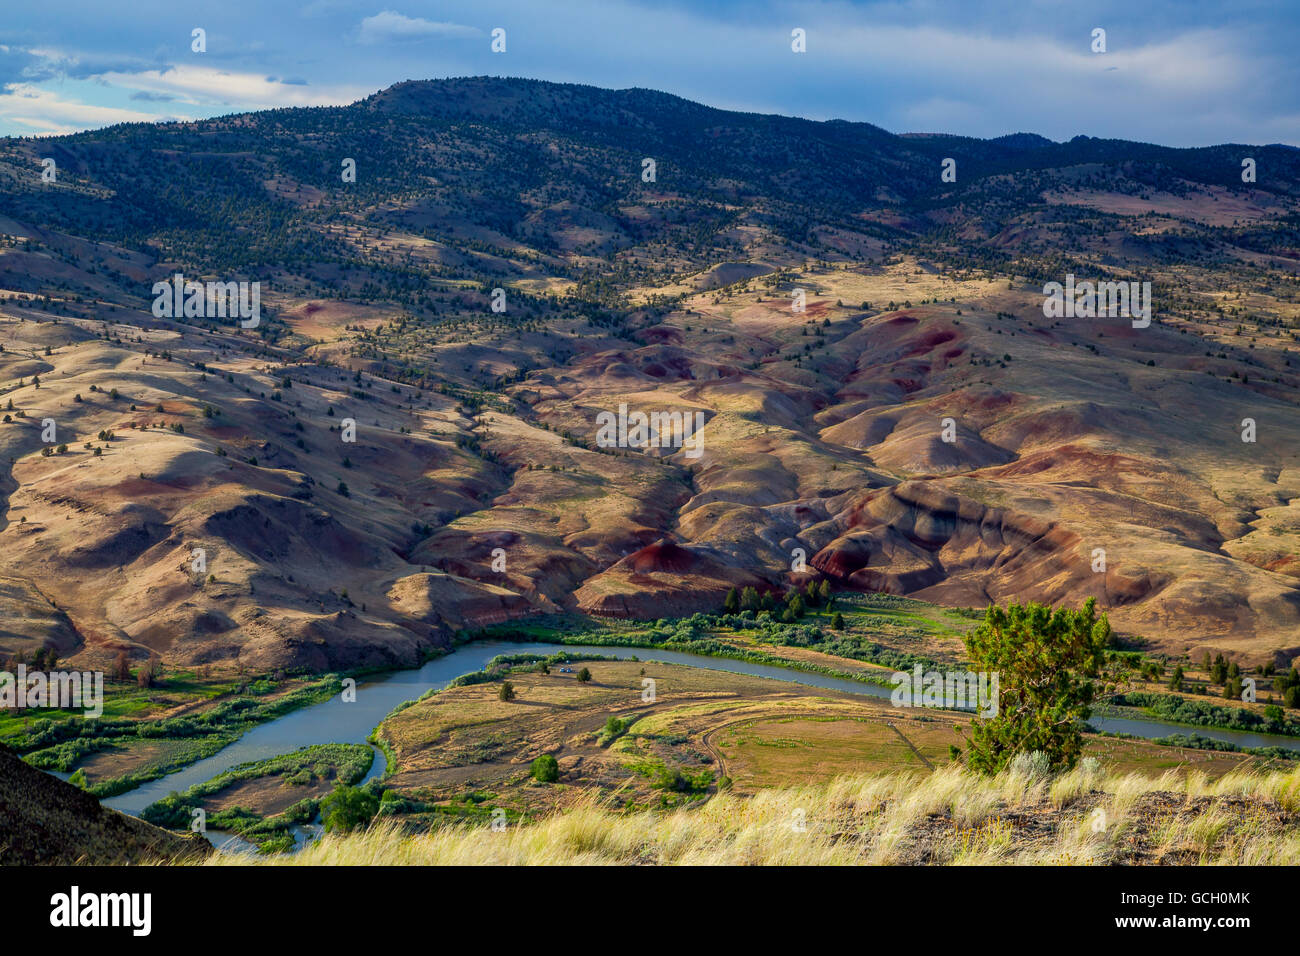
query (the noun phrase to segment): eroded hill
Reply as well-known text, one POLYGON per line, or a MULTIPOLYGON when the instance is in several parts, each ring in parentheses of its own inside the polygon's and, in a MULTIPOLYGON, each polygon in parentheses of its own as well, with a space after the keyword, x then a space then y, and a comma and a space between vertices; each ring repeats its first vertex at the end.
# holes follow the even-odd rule
POLYGON ((718 607, 729 588, 782 589, 809 576, 961 606, 1023 598, 1076 604, 1094 595, 1118 629, 1176 654, 1210 647, 1251 663, 1300 653, 1300 440, 1297 296, 1299 153, 1276 146, 1178 150, 1116 142, 897 137, 870 126, 725 113, 659 94, 480 79, 399 85, 346 109, 293 110, 0 144, 0 482, 4 652, 48 644, 85 659, 157 653, 182 661, 321 668, 409 663, 456 631, 560 609, 645 618, 718 607), (151 310, 153 284, 173 276, 261 283, 262 321, 247 331, 225 318, 159 319, 151 310), (1043 284, 1070 274, 1093 281, 1151 282, 1152 321, 1044 317, 1043 284), (602 447, 600 420, 622 408, 704 422, 686 445, 602 447), (39 182, 43 155, 59 160, 59 183, 39 182), (1240 182, 1242 154, 1260 162, 1258 183, 1240 182), (940 159, 957 158, 958 183, 940 181, 940 159), (342 159, 356 160, 357 182, 341 181, 342 159))

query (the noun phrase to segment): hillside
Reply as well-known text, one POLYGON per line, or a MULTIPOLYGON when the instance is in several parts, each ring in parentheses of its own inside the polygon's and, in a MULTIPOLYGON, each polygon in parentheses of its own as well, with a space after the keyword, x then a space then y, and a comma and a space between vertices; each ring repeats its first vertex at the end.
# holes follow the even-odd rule
POLYGON ((1300 152, 1275 145, 1179 149, 1082 137, 1059 144, 1026 133, 987 141, 951 136, 896 136, 871 125, 725 112, 655 92, 478 78, 400 84, 347 107, 274 110, 182 124, 130 125, 42 140, 0 140, 0 554, 0 654, 49 645, 81 662, 158 653, 177 662, 322 669, 413 663, 459 631, 559 610, 644 619, 717 608, 731 586, 781 590, 810 576, 958 607, 1025 598, 1077 604, 1094 595, 1120 632, 1173 656, 1211 649, 1250 665, 1300 654, 1300 288, 1300 152), (180 272, 193 279, 261 283, 261 324, 244 331, 232 319, 155 317, 152 286, 180 272), (1043 284, 1067 278, 1151 282, 1151 324, 1044 317, 1043 284), (599 448, 597 415, 628 408, 702 415, 700 448, 599 448), (57 183, 40 181, 44 156, 57 160, 57 183), (1245 156, 1257 161, 1257 182, 1240 180, 1245 156), (946 157, 956 159, 957 182, 939 177, 946 157))
POLYGON ((180 836, 101 806, 98 799, 23 762, 6 748, 0 746, 0 865, 113 865, 155 862, 163 860, 197 860, 211 853, 211 846, 202 836, 180 836))

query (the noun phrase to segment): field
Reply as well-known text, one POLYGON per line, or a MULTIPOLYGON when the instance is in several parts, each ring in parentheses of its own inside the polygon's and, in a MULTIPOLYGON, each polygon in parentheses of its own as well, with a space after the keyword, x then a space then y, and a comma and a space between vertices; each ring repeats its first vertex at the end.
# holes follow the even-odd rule
MULTIPOLYGON (((534 818, 594 800, 613 813, 691 805, 725 792, 746 797, 773 788, 827 781, 846 774, 895 772, 929 774, 951 769, 950 745, 961 744, 956 714, 893 708, 887 699, 816 690, 781 681, 654 662, 650 651, 645 661, 593 661, 569 664, 572 674, 520 666, 496 680, 447 688, 398 711, 381 725, 380 734, 391 748, 393 773, 384 780, 394 813, 419 828, 459 817, 486 818, 498 807, 511 819, 534 818), (530 774, 530 763, 543 754, 555 755, 560 771, 557 783, 539 783, 530 774), (501 680, 510 680, 516 699, 500 700, 501 680), (654 701, 643 700, 646 679, 654 681, 654 701), (588 667, 592 680, 580 683, 575 672, 588 667)), ((1162 746, 1145 741, 1089 736, 1086 754, 1097 757, 1109 771, 1154 777, 1195 775, 1212 780, 1244 767, 1275 766, 1244 755, 1162 746)))

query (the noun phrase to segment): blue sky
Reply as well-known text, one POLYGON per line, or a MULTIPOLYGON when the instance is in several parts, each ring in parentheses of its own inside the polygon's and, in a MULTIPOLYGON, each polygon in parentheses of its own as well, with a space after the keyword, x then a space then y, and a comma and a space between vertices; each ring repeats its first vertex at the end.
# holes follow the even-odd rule
POLYGON ((0 29, 0 136, 67 132, 127 121, 203 117, 278 106, 345 104, 401 80, 484 74, 522 76, 619 88, 637 86, 659 89, 722 108, 868 121, 895 132, 947 132, 987 137, 1028 130, 1060 140, 1079 134, 1188 146, 1230 142, 1300 144, 1300 63, 1293 50, 1300 33, 1300 4, 1147 0, 1087 3, 1046 0, 943 2, 836 2, 551 0, 448 2, 321 0, 226 0, 211 4, 139 0, 8 1, 0 29), (807 53, 791 52, 791 30, 806 30, 807 53), (207 52, 191 51, 191 30, 205 29, 207 52), (506 29, 506 52, 491 52, 491 31, 506 29), (1106 30, 1106 53, 1091 51, 1093 29, 1106 30))

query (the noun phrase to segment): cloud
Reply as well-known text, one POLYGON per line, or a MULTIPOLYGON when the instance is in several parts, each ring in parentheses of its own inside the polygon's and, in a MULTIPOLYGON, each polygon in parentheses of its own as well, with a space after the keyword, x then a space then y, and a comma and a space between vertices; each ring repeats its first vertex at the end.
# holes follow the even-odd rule
POLYGON ((0 45, 0 85, 19 82, 39 82, 56 77, 59 71, 48 59, 35 51, 7 45, 0 45))
POLYGON ((233 72, 214 68, 184 65, 171 67, 165 70, 104 74, 100 79, 112 85, 142 92, 167 95, 186 103, 197 105, 214 103, 239 108, 254 108, 343 105, 360 99, 372 91, 364 88, 343 86, 313 87, 294 82, 280 81, 261 74, 233 72))
POLYGON ((362 20, 358 32, 358 43, 373 44, 418 40, 433 36, 452 37, 469 37, 481 35, 482 31, 474 27, 448 22, 438 22, 417 18, 410 18, 389 9, 362 20))
POLYGON ((8 84, 0 98, 0 120, 4 120, 35 130, 56 134, 129 122, 157 121, 159 116, 125 109, 93 105, 61 98, 58 94, 26 84, 8 84))
POLYGON ((105 55, 94 53, 72 52, 50 47, 33 47, 21 52, 33 58, 36 64, 27 70, 25 79, 34 82, 50 79, 91 79, 108 72, 124 72, 163 67, 164 63, 160 60, 151 61, 137 56, 105 55))

